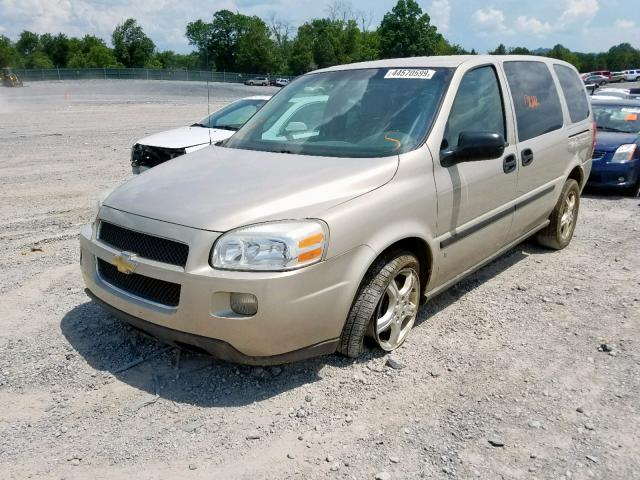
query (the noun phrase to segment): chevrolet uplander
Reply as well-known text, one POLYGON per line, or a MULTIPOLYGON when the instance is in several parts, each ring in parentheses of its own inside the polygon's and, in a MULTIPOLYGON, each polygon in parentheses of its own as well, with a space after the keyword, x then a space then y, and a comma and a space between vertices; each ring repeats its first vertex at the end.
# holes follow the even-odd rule
POLYGON ((556 250, 568 246, 575 228, 582 189, 590 172, 595 130, 588 98, 576 69, 559 60, 525 56, 456 56, 383 60, 328 68, 303 75, 281 90, 236 133, 223 142, 159 165, 119 186, 102 201, 95 221, 81 231, 81 267, 89 296, 126 322, 174 345, 207 352, 222 359, 251 364, 275 364, 338 351, 353 358, 363 351, 366 338, 385 351, 395 350, 408 337, 421 304, 533 234, 541 244, 556 250), (287 116, 294 104, 304 105, 292 116, 287 116))

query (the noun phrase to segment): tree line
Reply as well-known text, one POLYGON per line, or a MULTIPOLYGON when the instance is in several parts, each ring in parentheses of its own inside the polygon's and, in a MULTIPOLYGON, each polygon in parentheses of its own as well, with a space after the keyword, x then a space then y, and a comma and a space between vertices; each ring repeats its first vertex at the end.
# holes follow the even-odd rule
MULTIPOLYGON (((385 14, 379 26, 372 28, 372 13, 355 11, 347 1, 336 0, 327 9, 327 17, 312 19, 295 29, 288 23, 273 17, 267 20, 227 10, 216 11, 209 22, 201 19, 186 25, 185 36, 196 51, 186 54, 159 50, 135 19, 131 18, 116 26, 111 37, 111 46, 97 36, 69 37, 62 33, 41 35, 24 30, 15 42, 0 34, 0 67, 29 68, 92 68, 115 67, 171 69, 197 69, 251 73, 263 73, 296 75, 333 65, 386 58, 437 55, 476 54, 448 41, 437 29, 415 0, 398 0, 395 6, 385 14)), ((531 51, 523 47, 507 47, 501 44, 489 54, 528 54, 548 56, 568 61, 581 71, 592 71, 601 69, 620 70, 640 67, 640 51, 626 42, 601 53, 574 53, 562 45, 531 51)))

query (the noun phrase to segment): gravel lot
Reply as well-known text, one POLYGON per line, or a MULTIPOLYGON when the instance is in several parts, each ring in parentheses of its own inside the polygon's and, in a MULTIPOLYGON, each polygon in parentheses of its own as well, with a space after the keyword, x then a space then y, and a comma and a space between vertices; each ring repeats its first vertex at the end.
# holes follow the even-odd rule
MULTIPOLYGON (((549 252, 527 242, 426 305, 406 345, 389 358, 373 352, 356 362, 335 355, 271 369, 240 367, 170 348, 131 330, 91 303, 85 295, 78 265, 78 233, 80 225, 90 221, 97 196, 129 176, 129 148, 138 137, 193 122, 207 114, 205 84, 154 81, 33 82, 22 89, 0 89, 0 473, 1 478, 48 478, 393 479, 428 478, 537 479, 640 478, 640 215, 640 199, 585 195, 574 241, 564 252, 549 252)), ((275 91, 238 85, 213 85, 212 104, 219 105, 249 94, 275 91)))

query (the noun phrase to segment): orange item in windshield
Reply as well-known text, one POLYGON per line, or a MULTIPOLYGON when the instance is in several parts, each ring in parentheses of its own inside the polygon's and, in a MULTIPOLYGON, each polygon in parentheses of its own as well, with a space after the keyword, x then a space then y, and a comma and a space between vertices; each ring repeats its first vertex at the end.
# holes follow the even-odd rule
POLYGON ((633 114, 628 114, 625 116, 625 120, 628 121, 637 121, 638 119, 638 114, 631 113, 633 114))

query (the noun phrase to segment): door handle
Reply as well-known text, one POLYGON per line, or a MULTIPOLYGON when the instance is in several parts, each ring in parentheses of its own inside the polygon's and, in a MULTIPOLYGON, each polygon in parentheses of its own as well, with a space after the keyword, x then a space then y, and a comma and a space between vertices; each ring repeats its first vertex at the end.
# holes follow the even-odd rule
POLYGON ((516 170, 517 164, 517 160, 516 155, 512 154, 511 154, 507 156, 506 156, 503 161, 503 169, 504 173, 510 173, 516 170))
POLYGON ((532 163, 534 159, 534 155, 532 150, 528 148, 522 151, 521 156, 522 164, 523 166, 527 166, 532 163))

